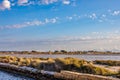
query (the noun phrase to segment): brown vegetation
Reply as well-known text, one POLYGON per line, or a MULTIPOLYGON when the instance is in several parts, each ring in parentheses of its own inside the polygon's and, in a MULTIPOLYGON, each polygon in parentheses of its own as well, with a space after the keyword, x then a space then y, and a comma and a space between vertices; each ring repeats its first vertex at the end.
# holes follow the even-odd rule
POLYGON ((97 64, 105 65, 114 66, 120 66, 120 61, 108 60, 95 60, 94 63, 97 64))
POLYGON ((8 63, 13 64, 19 66, 27 66, 39 69, 40 70, 57 71, 66 70, 79 72, 83 73, 87 73, 101 75, 114 75, 118 73, 115 73, 103 68, 94 66, 95 65, 91 62, 87 61, 74 58, 69 58, 71 57, 65 58, 55 58, 57 59, 48 58, 44 59, 46 58, 21 58, 10 56, 6 56, 4 57, 0 57, 0 62, 4 63, 8 63))

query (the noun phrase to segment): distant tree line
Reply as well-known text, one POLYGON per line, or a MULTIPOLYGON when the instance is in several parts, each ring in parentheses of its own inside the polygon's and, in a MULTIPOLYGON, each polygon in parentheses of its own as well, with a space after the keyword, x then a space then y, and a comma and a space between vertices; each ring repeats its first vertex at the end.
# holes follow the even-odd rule
POLYGON ((60 50, 50 51, 44 52, 32 50, 33 51, 0 51, 0 53, 4 54, 2 53, 11 54, 17 54, 15 53, 20 54, 120 54, 120 52, 104 51, 92 51, 94 50, 88 51, 72 51, 60 50))

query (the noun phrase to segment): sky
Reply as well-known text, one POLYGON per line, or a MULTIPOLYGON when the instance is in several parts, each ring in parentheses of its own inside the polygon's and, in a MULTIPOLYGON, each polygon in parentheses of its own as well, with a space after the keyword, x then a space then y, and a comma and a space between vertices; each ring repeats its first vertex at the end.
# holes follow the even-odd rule
POLYGON ((103 51, 120 51, 120 4, 120 0, 0 0, 0 50, 3 51, 19 51, 28 50, 47 51, 62 50, 75 51, 79 50, 84 51, 92 50, 103 51))

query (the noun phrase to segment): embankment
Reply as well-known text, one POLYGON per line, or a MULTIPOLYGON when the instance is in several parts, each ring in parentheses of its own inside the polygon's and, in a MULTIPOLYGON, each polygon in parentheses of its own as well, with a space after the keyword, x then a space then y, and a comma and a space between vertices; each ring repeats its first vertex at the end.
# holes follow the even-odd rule
MULTIPOLYGON (((35 79, 36 80, 59 80, 59 79, 55 79, 53 73, 49 74, 51 73, 47 74, 48 73, 44 74, 46 73, 37 69, 32 68, 23 66, 24 67, 20 67, 13 65, 12 65, 5 63, 0 63, 0 69, 11 73, 18 74, 25 76, 27 76, 35 79)), ((61 80, 62 79, 60 79, 60 80, 61 80)))
POLYGON ((67 71, 61 71, 61 73, 57 73, 56 72, 55 77, 59 78, 59 77, 66 80, 120 80, 120 79, 108 77, 96 75, 88 74, 79 73, 75 72, 67 71))
POLYGON ((3 70, 17 74, 19 74, 27 76, 34 78, 36 79, 34 80, 120 80, 120 79, 107 77, 100 76, 96 75, 86 74, 79 73, 67 71, 61 71, 60 73, 56 72, 52 72, 48 71, 40 70, 28 67, 22 66, 24 67, 20 67, 13 65, 12 65, 5 63, 0 63, 0 69, 3 70))

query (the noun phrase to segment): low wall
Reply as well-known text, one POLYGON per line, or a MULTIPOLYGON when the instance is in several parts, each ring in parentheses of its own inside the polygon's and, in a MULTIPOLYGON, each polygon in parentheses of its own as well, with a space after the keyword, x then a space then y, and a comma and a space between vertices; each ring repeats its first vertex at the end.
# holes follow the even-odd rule
POLYGON ((35 80, 120 80, 120 79, 107 77, 97 75, 85 74, 75 72, 67 71, 61 71, 60 73, 56 72, 47 71, 35 69, 33 68, 27 67, 23 66, 25 67, 20 67, 13 65, 12 65, 5 63, 0 63, 0 69, 3 70, 17 74, 19 74, 33 78, 35 78, 35 80))
POLYGON ((56 72, 55 77, 60 78, 67 80, 120 80, 120 79, 108 77, 96 75, 88 74, 84 74, 75 72, 67 71, 61 71, 61 73, 57 73, 56 72))
MULTIPOLYGON (((0 63, 0 69, 6 71, 13 73, 22 75, 30 77, 35 79, 36 80, 55 80, 54 75, 49 73, 45 71, 40 71, 40 70, 28 67, 23 66, 25 67, 20 67, 13 65, 12 65, 5 63, 0 63)), ((58 78, 57 80, 59 80, 58 78)))

